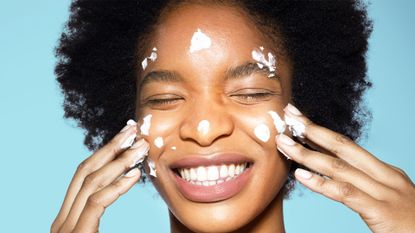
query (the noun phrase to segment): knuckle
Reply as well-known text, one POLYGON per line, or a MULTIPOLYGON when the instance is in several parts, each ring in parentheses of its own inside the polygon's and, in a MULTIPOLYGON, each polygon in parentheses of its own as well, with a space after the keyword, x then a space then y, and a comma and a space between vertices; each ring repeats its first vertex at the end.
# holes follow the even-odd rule
POLYGON ((83 183, 84 188, 91 187, 93 187, 97 189, 101 189, 105 186, 104 185, 99 177, 99 176, 96 175, 96 173, 91 173, 93 174, 89 174, 85 179, 83 183))
POLYGON ((103 207, 101 199, 98 195, 94 194, 90 196, 89 196, 87 200, 86 205, 87 207, 95 209, 96 208, 104 208, 104 205, 103 207))
POLYGON ((91 166, 89 162, 89 159, 86 159, 80 163, 77 168, 77 172, 80 173, 89 173, 91 170, 91 166))
POLYGON ((320 178, 316 180, 316 186, 320 188, 318 189, 323 189, 325 187, 326 183, 326 179, 322 177, 320 177, 320 178))
POLYGON ((57 233, 59 231, 60 225, 57 221, 58 220, 54 220, 54 221, 51 226, 50 231, 52 233, 57 233))
POLYGON ((342 199, 347 198, 355 194, 355 189, 353 185, 349 183, 341 183, 338 188, 339 190, 339 194, 342 199))
POLYGON ((333 159, 331 162, 331 169, 335 171, 342 171, 346 170, 349 166, 348 163, 341 159, 333 159))
POLYGON ((350 139, 344 135, 336 133, 335 138, 336 142, 340 143, 341 144, 346 144, 350 142, 352 140, 350 139))

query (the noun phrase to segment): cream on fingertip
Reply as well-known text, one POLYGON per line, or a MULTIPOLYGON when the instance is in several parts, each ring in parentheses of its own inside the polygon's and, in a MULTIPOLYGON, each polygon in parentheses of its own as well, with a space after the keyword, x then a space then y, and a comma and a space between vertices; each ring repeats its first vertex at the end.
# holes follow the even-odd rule
POLYGON ((125 172, 124 177, 126 177, 130 178, 135 176, 139 174, 139 172, 140 172, 138 168, 134 168, 132 169, 126 173, 125 172))
POLYGON ((130 135, 124 140, 125 141, 121 144, 120 148, 122 149, 126 149, 132 146, 132 144, 133 144, 136 137, 136 134, 134 133, 130 135))

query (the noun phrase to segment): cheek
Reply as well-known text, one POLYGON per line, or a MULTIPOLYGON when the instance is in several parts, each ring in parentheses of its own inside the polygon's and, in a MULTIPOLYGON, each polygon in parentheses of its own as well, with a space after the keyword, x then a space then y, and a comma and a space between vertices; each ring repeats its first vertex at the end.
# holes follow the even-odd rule
POLYGON ((275 148, 275 141, 274 139, 276 135, 285 131, 285 124, 281 117, 282 112, 278 113, 272 110, 265 110, 247 114, 239 114, 234 116, 237 125, 242 131, 256 142, 261 145, 267 148, 275 148))

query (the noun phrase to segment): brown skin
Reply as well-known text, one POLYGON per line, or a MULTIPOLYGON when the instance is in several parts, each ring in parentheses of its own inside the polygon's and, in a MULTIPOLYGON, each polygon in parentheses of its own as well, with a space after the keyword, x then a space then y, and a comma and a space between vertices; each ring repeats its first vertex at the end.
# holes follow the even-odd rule
MULTIPOLYGON (((399 169, 383 162, 344 136, 313 123, 291 106, 284 107, 289 102, 291 94, 290 89, 291 67, 285 56, 278 55, 278 79, 271 79, 263 72, 257 72, 226 81, 226 71, 240 65, 253 61, 250 52, 261 45, 275 54, 283 54, 272 47, 271 42, 258 31, 244 13, 235 8, 193 5, 187 5, 166 14, 153 35, 153 46, 158 48, 158 58, 156 62, 150 62, 148 67, 140 76, 140 80, 150 72, 164 70, 179 73, 182 81, 153 81, 143 85, 141 95, 137 97, 139 104, 137 114, 138 120, 149 113, 153 115, 152 125, 149 136, 145 138, 151 144, 158 135, 163 137, 165 146, 160 149, 152 145, 149 156, 156 164, 158 177, 151 179, 169 207, 172 232, 284 232, 281 189, 287 177, 289 165, 286 159, 277 152, 277 146, 295 161, 326 177, 311 173, 301 177, 301 170, 295 171, 296 178, 308 188, 329 198, 342 203, 359 214, 372 231, 378 233, 415 231, 415 186, 407 175, 399 169), (178 191, 172 180, 169 165, 191 153, 209 157, 211 153, 231 151, 243 154, 253 161, 252 171, 248 182, 239 194, 228 199, 212 203, 199 203, 188 200, 178 191), (264 143, 253 135, 253 128, 260 123, 273 124, 267 114, 269 110, 288 115, 305 124, 305 141, 319 151, 311 151, 283 136, 277 136, 273 129, 270 141, 264 143), (192 54, 188 53, 191 37, 198 27, 212 39, 212 47, 192 54), (199 122, 205 119, 210 120, 211 130, 206 134, 199 134, 196 129, 199 122), (256 98, 250 94, 259 92, 271 94, 256 98), (154 99, 169 99, 163 104, 155 104, 154 99), (171 146, 176 146, 178 150, 170 150, 171 146)), ((138 133, 137 126, 130 126, 113 138, 113 140, 80 164, 69 187, 62 207, 51 228, 51 232, 98 232, 100 218, 106 209, 137 182, 141 174, 137 168, 127 176, 122 176, 138 158, 144 156, 149 144, 138 141, 129 149, 119 148, 128 137, 138 133)))
POLYGON ((278 78, 267 78, 268 73, 258 70, 252 74, 239 76, 233 79, 227 79, 227 71, 250 62, 255 64, 251 54, 253 49, 263 45, 268 53, 271 44, 245 15, 236 8, 191 5, 182 7, 166 15, 155 33, 153 46, 157 48, 158 58, 154 63, 150 62, 142 77, 151 72, 164 71, 174 72, 181 77, 181 81, 150 81, 142 86, 139 102, 141 111, 138 115, 139 119, 149 114, 153 115, 150 136, 145 139, 152 143, 156 137, 161 136, 164 140, 164 146, 160 149, 154 146, 150 149, 150 158, 157 164, 157 179, 152 179, 155 186, 168 205, 171 212, 171 223, 173 232, 180 232, 186 227, 197 232, 228 232, 235 231, 250 223, 252 232, 283 232, 282 203, 282 195, 277 196, 287 178, 288 164, 285 158, 278 155, 273 138, 277 133, 267 112, 271 110, 281 113, 284 106, 290 101, 290 69, 282 57, 278 58, 278 78), (253 161, 250 180, 239 194, 229 199, 212 203, 199 203, 188 200, 177 189, 171 175, 170 165, 174 162, 194 154, 207 157, 217 152, 232 152, 244 155, 253 161), (189 53, 190 40, 198 27, 212 39, 211 48, 189 53), (261 141, 254 135, 253 130, 259 123, 265 123, 270 126, 272 133, 271 139, 265 143, 261 141), (197 131, 198 123, 202 120, 209 120, 211 130, 206 134, 202 134, 197 131), (169 103, 153 104, 159 99, 171 101, 169 103), (254 93, 268 93, 263 97, 254 97, 254 93), (176 151, 169 149, 173 146, 177 147, 176 151), (200 221, 200 219, 209 219, 209 221, 200 221), (244 146, 237 142, 243 142, 244 146))

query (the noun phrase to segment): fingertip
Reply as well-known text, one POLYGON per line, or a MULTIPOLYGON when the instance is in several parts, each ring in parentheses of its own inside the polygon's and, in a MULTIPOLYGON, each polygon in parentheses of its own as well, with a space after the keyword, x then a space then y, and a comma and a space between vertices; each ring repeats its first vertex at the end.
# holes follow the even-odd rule
POLYGON ((130 178, 134 177, 141 176, 141 171, 136 167, 133 168, 126 173, 125 172, 124 177, 130 178))
POLYGON ((300 180, 310 180, 312 178, 313 174, 310 172, 306 170, 301 168, 297 168, 295 171, 295 177, 300 180))

